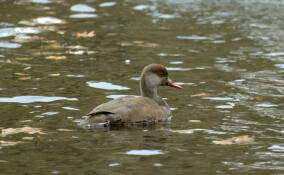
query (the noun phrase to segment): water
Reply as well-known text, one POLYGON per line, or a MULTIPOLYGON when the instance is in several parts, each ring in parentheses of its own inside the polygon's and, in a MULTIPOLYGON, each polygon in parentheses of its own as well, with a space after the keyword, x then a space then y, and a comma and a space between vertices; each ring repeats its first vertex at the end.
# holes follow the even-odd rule
POLYGON ((245 0, 235 1, 177 0, 157 1, 153 0, 131 1, 118 1, 14 0, 1 0, 0 7, 0 128, 34 128, 41 131, 35 134, 21 133, 4 135, 0 140, 0 174, 154 174, 256 174, 260 175, 275 174, 284 174, 283 140, 284 86, 283 67, 284 63, 283 12, 284 0, 245 0), (168 68, 171 79, 183 86, 183 91, 163 86, 159 90, 159 95, 165 98, 172 109, 173 117, 169 123, 123 128, 96 128, 87 130, 76 125, 83 115, 87 113, 94 107, 109 100, 126 95, 139 95, 138 82, 142 68, 149 63, 161 63, 168 68), (246 135, 255 141, 222 145, 212 142, 246 135))

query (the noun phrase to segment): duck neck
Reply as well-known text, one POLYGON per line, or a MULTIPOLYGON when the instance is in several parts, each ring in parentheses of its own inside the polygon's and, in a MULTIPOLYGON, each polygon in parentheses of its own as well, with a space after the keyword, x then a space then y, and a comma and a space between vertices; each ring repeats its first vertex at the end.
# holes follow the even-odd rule
POLYGON ((140 85, 140 90, 141 96, 146 97, 148 97, 152 99, 158 103, 160 105, 168 107, 167 103, 160 97, 158 95, 157 90, 157 86, 153 85, 154 84, 150 82, 153 81, 151 75, 146 76, 144 75, 141 76, 140 85))

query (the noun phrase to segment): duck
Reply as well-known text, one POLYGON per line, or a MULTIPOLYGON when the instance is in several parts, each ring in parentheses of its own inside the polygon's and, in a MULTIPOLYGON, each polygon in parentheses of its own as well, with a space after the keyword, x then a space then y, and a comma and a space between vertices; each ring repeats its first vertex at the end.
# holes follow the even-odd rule
POLYGON ((102 104, 96 107, 92 110, 87 115, 83 116, 83 121, 84 125, 105 125, 103 126, 112 125, 138 124, 144 123, 142 124, 148 123, 168 120, 172 116, 169 106, 164 99, 159 96, 157 92, 158 87, 163 86, 167 86, 179 89, 182 89, 182 87, 174 83, 169 77, 166 67, 160 64, 150 64, 145 66, 141 73, 139 85, 140 85, 140 92, 141 96, 126 96, 118 98, 112 100, 102 104))

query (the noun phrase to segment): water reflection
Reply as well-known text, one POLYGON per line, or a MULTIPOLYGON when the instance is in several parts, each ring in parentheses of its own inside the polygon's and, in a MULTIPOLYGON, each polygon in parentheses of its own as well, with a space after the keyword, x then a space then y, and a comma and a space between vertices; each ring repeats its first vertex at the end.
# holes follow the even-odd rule
POLYGON ((175 67, 166 67, 168 71, 186 71, 193 70, 191 68, 187 68, 175 67))
POLYGON ((153 10, 156 8, 154 6, 144 5, 139 5, 135 6, 131 9, 139 11, 150 9, 153 10))
POLYGON ((110 167, 119 166, 121 164, 119 163, 113 163, 109 164, 110 167))
POLYGON ((217 106, 216 107, 216 108, 221 109, 232 109, 234 107, 231 105, 219 105, 217 106))
POLYGON ((14 43, 4 42, 0 42, 0 48, 17 48, 21 47, 21 44, 14 43))
POLYGON ((1 28, 0 31, 0 38, 8 37, 17 35, 18 34, 37 34, 41 32, 41 30, 33 27, 16 27, 14 28, 1 28))
MULTIPOLYGON (((48 111, 50 112, 45 112, 39 115, 37 115, 34 117, 41 118, 42 118, 46 116, 50 116, 54 115, 59 114, 59 112, 53 111, 48 111)), ((34 111, 37 112, 39 111, 34 111)))
POLYGON ((131 150, 125 153, 128 155, 141 155, 146 156, 155 155, 164 154, 164 152, 160 150, 131 150))
POLYGON ((218 57, 216 59, 216 63, 226 63, 231 62, 229 63, 237 62, 234 60, 229 60, 228 58, 224 58, 218 57))
POLYGON ((266 56, 273 56, 271 57, 276 56, 284 56, 284 52, 273 52, 264 54, 266 56))
POLYGON ((275 64, 274 66, 279 68, 284 69, 284 64, 275 64))
POLYGON ((179 82, 175 82, 175 84, 180 85, 191 85, 189 86, 195 85, 195 83, 191 83, 179 82))
POLYGON ((68 106, 64 107, 61 108, 68 110, 75 111, 79 110, 79 109, 71 107, 66 107, 68 106))
POLYGON ((20 0, 23 2, 27 2, 36 3, 43 4, 47 4, 52 2, 52 0, 20 0))
MULTIPOLYGON (((114 99, 122 97, 128 96, 130 95, 107 95, 106 98, 109 98, 114 99)), ((131 95, 129 96, 133 96, 135 95, 131 95)), ((139 97, 137 96, 136 96, 134 97, 139 97)))
POLYGON ((191 36, 179 36, 175 37, 178 39, 193 40, 207 40, 211 39, 205 36, 201 36, 193 35, 191 36))
POLYGON ((264 107, 265 108, 274 107, 278 106, 278 105, 266 103, 261 103, 254 105, 257 107, 264 107))
POLYGON ((268 148, 269 149, 276 152, 284 152, 284 146, 278 145, 273 145, 268 148))
POLYGON ((86 77, 83 75, 79 75, 81 74, 75 75, 71 74, 67 74, 66 77, 72 77, 79 78, 86 77))
POLYGON ((118 85, 115 85, 111 83, 105 82, 100 82, 91 81, 87 82, 87 85, 91 87, 96 88, 110 90, 126 90, 130 89, 130 88, 118 85))
POLYGON ((81 13, 76 14, 70 15, 70 18, 95 18, 98 16, 95 14, 81 13))
POLYGON ((73 5, 70 9, 71 11, 78 12, 94 12, 97 10, 87 5, 83 4, 75 4, 77 5, 73 5))
POLYGON ((108 7, 116 5, 116 2, 105 2, 98 5, 101 7, 108 7))
POLYGON ((75 98, 60 97, 54 96, 55 97, 42 96, 16 96, 14 97, 0 97, 0 102, 5 103, 26 103, 43 102, 51 102, 59 100, 76 101, 79 99, 75 98))
POLYGON ((202 99, 204 99, 216 101, 240 101, 238 99, 234 99, 230 97, 202 97, 202 99))
POLYGON ((33 25, 34 24, 37 25, 47 25, 60 24, 65 23, 65 21, 58 18, 52 17, 39 17, 32 20, 33 25))
POLYGON ((172 61, 168 63, 172 64, 183 64, 183 62, 181 61, 172 61))

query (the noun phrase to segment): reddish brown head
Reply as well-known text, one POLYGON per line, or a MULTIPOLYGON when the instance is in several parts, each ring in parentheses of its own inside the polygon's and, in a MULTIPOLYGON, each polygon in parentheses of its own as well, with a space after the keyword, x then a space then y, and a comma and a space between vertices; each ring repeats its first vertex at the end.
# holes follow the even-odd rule
POLYGON ((151 64, 149 65, 148 65, 143 69, 141 77, 142 78, 149 77, 144 81, 151 87, 156 87, 160 85, 165 86, 170 86, 175 88, 182 89, 182 87, 173 83, 173 82, 168 76, 168 72, 164 66, 160 64, 151 64))

